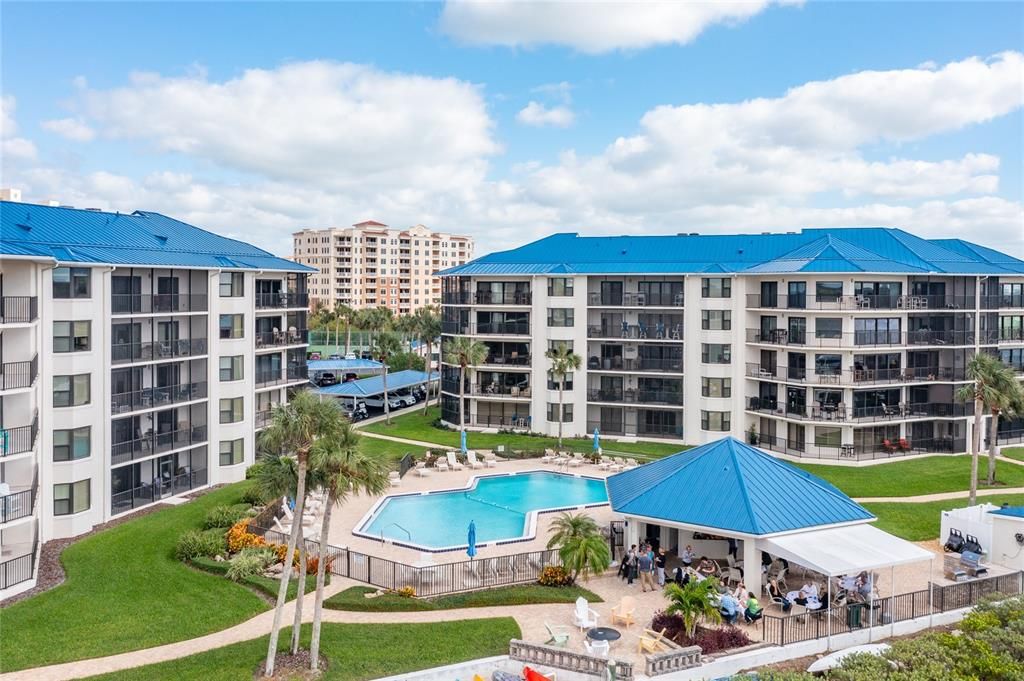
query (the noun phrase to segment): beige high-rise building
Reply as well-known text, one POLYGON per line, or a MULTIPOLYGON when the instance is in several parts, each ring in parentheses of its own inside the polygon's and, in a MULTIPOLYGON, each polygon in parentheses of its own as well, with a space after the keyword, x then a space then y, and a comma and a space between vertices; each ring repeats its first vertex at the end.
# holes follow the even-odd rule
POLYGON ((385 306, 397 314, 408 314, 423 306, 441 303, 441 284, 434 272, 468 262, 473 256, 473 239, 468 236, 434 232, 421 224, 405 229, 396 229, 382 223, 370 220, 345 228, 307 229, 294 233, 294 261, 317 268, 318 272, 309 277, 309 292, 312 305, 333 307, 338 302, 357 308, 385 306))

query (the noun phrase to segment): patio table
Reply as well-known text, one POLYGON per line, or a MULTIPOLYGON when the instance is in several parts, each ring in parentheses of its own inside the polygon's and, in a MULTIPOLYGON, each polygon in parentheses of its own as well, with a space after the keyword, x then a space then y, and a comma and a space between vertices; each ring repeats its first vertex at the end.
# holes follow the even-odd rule
POLYGON ((608 627, 596 627, 588 630, 587 633, 587 638, 597 641, 606 641, 610 643, 619 640, 621 637, 621 633, 616 629, 608 627))

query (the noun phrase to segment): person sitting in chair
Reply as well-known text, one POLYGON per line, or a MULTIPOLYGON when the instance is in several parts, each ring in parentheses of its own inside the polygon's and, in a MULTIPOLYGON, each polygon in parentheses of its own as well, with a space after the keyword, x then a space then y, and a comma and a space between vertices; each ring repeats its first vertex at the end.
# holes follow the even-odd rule
POLYGON ((707 577, 715 575, 716 571, 715 563, 705 556, 703 556, 697 568, 697 572, 704 577, 707 577))
POLYGON ((769 579, 767 589, 770 597, 773 601, 777 599, 780 602, 783 612, 789 612, 792 606, 791 601, 782 592, 775 579, 769 579))
POLYGON ((680 559, 685 567, 690 567, 692 563, 696 556, 692 546, 688 544, 680 555, 680 559))
POLYGON ((734 624, 740 612, 740 605, 736 598, 730 593, 724 593, 720 599, 720 613, 723 619, 728 624, 734 624))
POLYGON ((763 614, 763 609, 759 604, 755 595, 753 592, 748 592, 748 596, 744 613, 744 620, 748 623, 752 623, 760 619, 763 614))

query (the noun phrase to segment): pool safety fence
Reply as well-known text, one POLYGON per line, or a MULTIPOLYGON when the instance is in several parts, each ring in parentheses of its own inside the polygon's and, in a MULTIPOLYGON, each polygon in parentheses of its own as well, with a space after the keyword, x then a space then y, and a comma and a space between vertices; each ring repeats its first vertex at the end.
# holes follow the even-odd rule
MULTIPOLYGON (((500 586, 529 583, 537 581, 545 567, 560 564, 558 550, 543 550, 447 563, 412 566, 396 561, 328 544, 323 552, 327 556, 332 574, 345 577, 387 590, 397 590, 411 586, 418 597, 433 597, 500 586)), ((283 533, 251 523, 250 529, 272 543, 286 544, 289 538, 283 533)), ((311 555, 321 555, 319 542, 306 539, 306 551, 311 555)))

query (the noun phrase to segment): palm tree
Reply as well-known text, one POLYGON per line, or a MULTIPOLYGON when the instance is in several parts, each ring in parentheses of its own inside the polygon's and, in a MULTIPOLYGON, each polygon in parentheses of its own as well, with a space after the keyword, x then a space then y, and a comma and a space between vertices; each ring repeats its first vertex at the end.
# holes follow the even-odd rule
POLYGON ((565 343, 559 343, 545 352, 545 357, 551 361, 551 374, 559 380, 559 407, 558 430, 558 448, 562 447, 563 416, 564 410, 564 384, 567 374, 580 369, 582 361, 581 357, 574 353, 565 343))
POLYGON ((289 402, 275 407, 269 424, 260 435, 259 443, 262 450, 285 455, 294 455, 296 459, 296 485, 294 519, 287 544, 285 565, 281 576, 265 668, 267 677, 273 674, 281 623, 291 571, 288 561, 293 556, 301 529, 301 521, 304 510, 309 451, 318 438, 328 435, 344 421, 340 416, 340 412, 332 402, 323 402, 309 390, 302 390, 293 395, 289 402))
POLYGON ((456 363, 460 366, 459 385, 459 400, 460 430, 465 432, 465 402, 464 398, 466 378, 472 367, 480 364, 487 358, 488 348, 482 343, 466 336, 458 336, 443 345, 443 353, 450 363, 456 363))
POLYGON ((315 443, 311 453, 311 466, 324 478, 324 488, 329 494, 322 521, 317 566, 316 589, 310 651, 311 655, 311 670, 317 670, 318 662, 325 579, 328 556, 324 549, 327 545, 332 511, 335 504, 342 502, 352 493, 363 493, 376 496, 382 494, 388 488, 388 473, 378 460, 367 455, 359 448, 360 436, 348 421, 344 421, 338 429, 315 443))
POLYGON ((432 371, 432 347, 434 342, 441 334, 442 328, 441 319, 436 306, 428 305, 419 309, 416 314, 416 333, 419 341, 426 346, 425 371, 427 377, 424 384, 425 397, 424 402, 424 412, 429 408, 430 398, 430 379, 432 371))
POLYGON ((388 368, 387 363, 389 358, 401 351, 401 344, 397 336, 393 333, 389 331, 382 331, 377 336, 372 351, 373 356, 383 364, 382 377, 384 396, 383 400, 385 415, 385 422, 390 425, 390 412, 387 388, 387 380, 388 368))
POLYGON ((570 572, 572 583, 580 577, 586 580, 592 575, 600 575, 607 569, 611 561, 611 555, 607 540, 598 533, 570 538, 559 548, 559 554, 563 567, 570 572))
POLYGON ((335 320, 335 314, 330 309, 323 307, 318 310, 314 318, 316 321, 316 327, 325 332, 324 346, 330 346, 330 336, 331 326, 335 320))
POLYGON ((407 314, 395 318, 392 324, 393 330, 400 335, 402 344, 405 345, 407 353, 412 351, 412 341, 416 334, 417 320, 414 314, 407 314))
POLYGON ((376 335, 392 328, 394 317, 393 313, 389 308, 378 306, 379 307, 367 308, 360 312, 360 326, 365 330, 370 331, 370 336, 368 346, 373 346, 376 335))
POLYGON ((706 621, 716 624, 721 621, 721 615, 716 604, 718 580, 712 577, 699 581, 692 578, 684 587, 671 581, 665 586, 664 593, 669 603, 665 610, 666 614, 682 616, 687 636, 691 641, 694 637, 698 623, 706 621))
POLYGON ((571 539, 600 533, 597 524, 591 516, 581 513, 575 514, 564 512, 553 520, 549 528, 550 537, 546 548, 551 549, 564 544, 571 539))
POLYGON ((1005 365, 996 357, 987 353, 977 353, 967 365, 967 376, 974 384, 962 387, 958 393, 958 398, 964 401, 973 400, 975 405, 974 426, 972 441, 972 466, 969 505, 973 505, 976 501, 978 459, 981 449, 981 421, 984 410, 988 410, 991 416, 989 426, 989 453, 987 479, 988 485, 993 485, 995 481, 998 419, 1001 414, 1006 413, 1012 414, 1017 413, 1024 407, 1024 392, 1012 368, 1005 365))
POLYGON ((346 357, 350 353, 352 324, 355 316, 356 311, 350 306, 340 302, 336 302, 334 310, 334 315, 339 326, 336 329, 336 347, 340 333, 340 323, 344 321, 346 333, 345 348, 345 353, 346 357))

